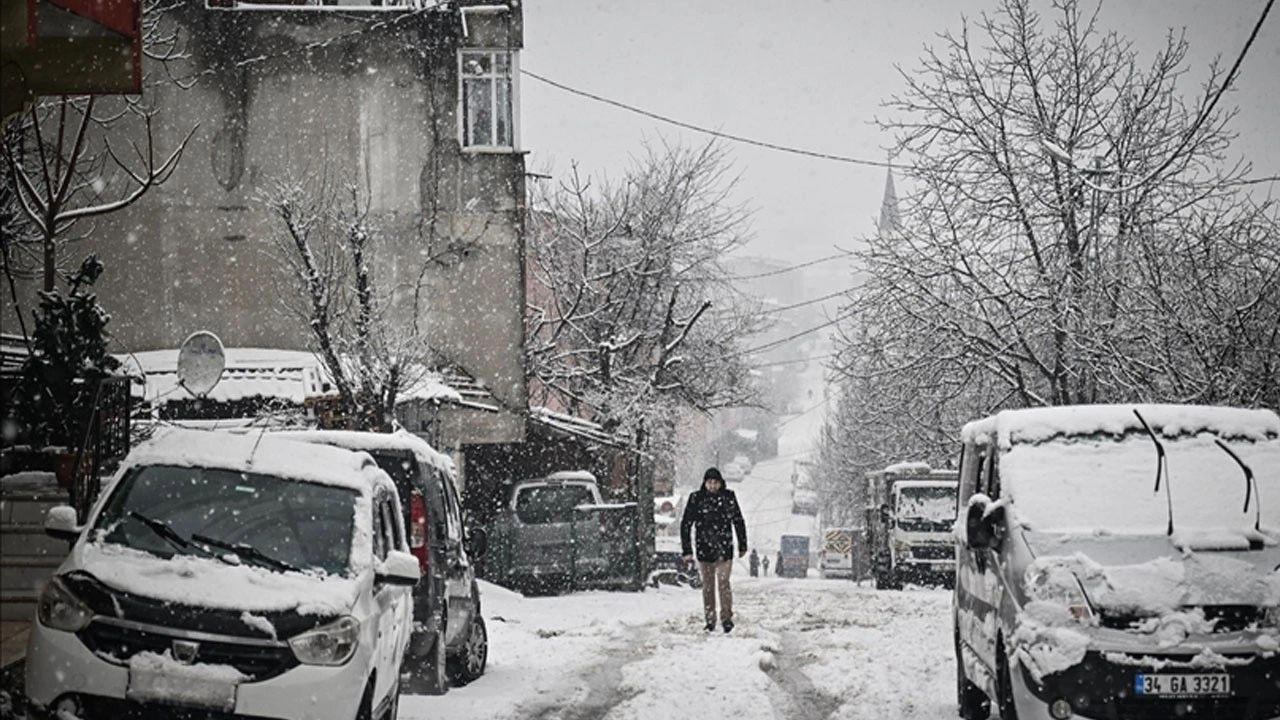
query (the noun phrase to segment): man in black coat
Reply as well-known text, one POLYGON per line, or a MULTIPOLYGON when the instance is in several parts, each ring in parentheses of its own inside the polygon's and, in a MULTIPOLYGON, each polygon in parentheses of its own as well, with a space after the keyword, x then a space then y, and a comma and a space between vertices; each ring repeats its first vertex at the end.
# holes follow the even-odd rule
POLYGON ((695 556, 690 532, 696 530, 696 554, 702 579, 702 592, 707 631, 714 630, 716 623, 716 596, 719 595, 720 619, 725 633, 731 631, 734 626, 730 580, 734 555, 734 534, 737 536, 738 558, 747 555, 747 542, 745 522, 734 492, 725 488, 723 479, 717 468, 711 467, 704 474, 702 488, 689 496, 681 522, 682 554, 687 561, 695 556))

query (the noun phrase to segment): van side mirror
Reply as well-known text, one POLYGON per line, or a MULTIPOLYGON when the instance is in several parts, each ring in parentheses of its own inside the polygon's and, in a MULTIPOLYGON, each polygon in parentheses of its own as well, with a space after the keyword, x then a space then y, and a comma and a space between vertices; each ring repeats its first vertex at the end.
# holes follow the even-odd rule
POLYGON ((882 504, 879 508, 880 519, 886 524, 891 523, 892 517, 889 506, 888 504, 882 504))
POLYGON ((410 553, 393 549, 387 555, 386 559, 379 564, 375 571, 375 582, 411 587, 417 584, 420 578, 420 568, 418 559, 410 553))
POLYGON ((989 510, 989 502, 975 502, 969 506, 966 518, 966 544, 971 549, 979 549, 992 548, 996 543, 998 531, 1005 521, 1005 511, 1003 505, 989 510))
POLYGON ((75 541, 79 536, 83 528, 77 524, 77 514, 75 508, 68 505, 60 505, 50 508, 47 513, 44 528, 46 534, 56 539, 75 541))
POLYGON ((473 559, 480 559, 486 554, 488 547, 488 542, 487 533, 484 529, 478 528, 470 529, 467 540, 467 553, 473 559))

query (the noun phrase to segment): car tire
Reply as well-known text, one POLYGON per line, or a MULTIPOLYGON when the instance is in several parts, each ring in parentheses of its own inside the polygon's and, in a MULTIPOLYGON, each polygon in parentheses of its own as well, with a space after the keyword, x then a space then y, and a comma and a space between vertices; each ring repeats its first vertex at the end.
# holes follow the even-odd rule
POLYGON ((998 638, 997 643, 997 702, 1000 720, 1018 720, 1018 718, 1012 685, 1010 668, 1006 655, 1003 649, 1003 638, 998 638))
POLYGON ((407 691, 412 694, 439 696, 448 692, 449 680, 447 676, 447 665, 446 650, 444 641, 445 627, 441 624, 439 632, 431 641, 428 651, 417 656, 412 652, 406 653, 406 661, 403 666, 408 679, 407 691))
POLYGON ((355 716, 356 720, 374 720, 372 713, 372 698, 374 685, 371 678, 367 683, 355 716))
POLYGON ((480 614, 476 611, 466 632, 466 636, 457 653, 450 656, 448 667, 450 678, 456 686, 466 685, 482 676, 487 665, 488 645, 487 629, 484 621, 480 614))
POLYGON ((991 702, 984 692, 968 679, 964 669, 958 633, 954 639, 955 645, 957 685, 957 701, 959 717, 963 720, 986 720, 990 715, 991 702))
POLYGON ((386 711, 380 720, 396 720, 399 714, 398 710, 401 692, 401 683, 397 682, 392 690, 389 704, 386 711))

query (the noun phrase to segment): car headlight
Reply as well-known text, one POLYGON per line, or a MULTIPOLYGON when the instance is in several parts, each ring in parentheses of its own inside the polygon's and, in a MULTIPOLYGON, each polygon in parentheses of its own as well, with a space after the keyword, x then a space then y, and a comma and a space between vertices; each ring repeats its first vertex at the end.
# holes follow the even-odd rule
POLYGON ((1094 620, 1094 612, 1077 576, 1072 572, 1064 568, 1050 566, 1038 568, 1031 576, 1027 591, 1033 599, 1056 603, 1064 606, 1073 620, 1089 625, 1094 620))
POLYGON ((90 608, 72 593, 60 577, 55 576, 46 583, 39 599, 37 616, 41 625, 52 629, 70 632, 77 632, 88 625, 94 614, 90 608))
POLYGON ((301 634, 289 640, 289 644, 298 660, 303 664, 336 666, 344 664, 353 656, 359 640, 360 622, 351 616, 344 616, 335 621, 301 634))
POLYGON ((1264 609, 1262 623, 1263 627, 1276 628, 1280 628, 1280 606, 1272 606, 1264 609))

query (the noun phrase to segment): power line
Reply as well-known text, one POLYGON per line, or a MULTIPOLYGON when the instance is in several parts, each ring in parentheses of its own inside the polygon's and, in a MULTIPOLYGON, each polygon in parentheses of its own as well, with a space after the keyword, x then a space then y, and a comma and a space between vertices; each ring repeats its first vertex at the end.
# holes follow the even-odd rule
POLYGON ((771 367, 795 364, 820 361, 830 359, 837 357, 836 353, 829 353, 829 354, 811 357, 793 358, 786 360, 755 364, 748 366, 752 369, 759 369, 771 367))
MULTIPOLYGON (((815 151, 758 140, 701 126, 676 119, 560 83, 521 67, 522 74, 561 90, 675 126, 730 141, 807 157, 863 166, 911 171, 922 171, 921 166, 910 164, 898 164, 815 151)), ((1226 80, 1202 115, 1198 117, 1181 144, 1166 163, 1151 176, 1156 175, 1173 162, 1173 159, 1203 122, 1230 83, 1275 0, 1270 0, 1226 80)), ((1280 176, 1268 176, 1257 178, 1246 178, 1226 183, 1228 185, 1249 185, 1276 182, 1280 176)), ((963 174, 986 175, 987 170, 958 170, 963 174)))
POLYGON ((811 261, 771 271, 764 272, 760 274, 728 276, 729 280, 751 280, 775 276, 783 274, 814 265, 831 261, 837 259, 850 257, 854 254, 845 250, 840 253, 811 261))
POLYGON ((846 290, 842 290, 824 296, 803 301, 790 305, 762 310, 760 314, 765 315, 775 314, 822 302, 833 298, 845 296, 850 291, 846 290))
POLYGON ((567 92, 578 95, 682 128, 736 142, 797 155, 851 164, 881 168, 902 168, 907 166, 893 165, 886 161, 875 161, 803 149, 749 138, 719 131, 678 120, 614 100, 568 86, 522 68, 520 73, 534 79, 567 92))
POLYGON ((732 354, 733 357, 754 354, 783 344, 799 338, 835 324, 856 314, 858 308, 854 308, 845 312, 826 322, 799 332, 792 335, 732 354))

